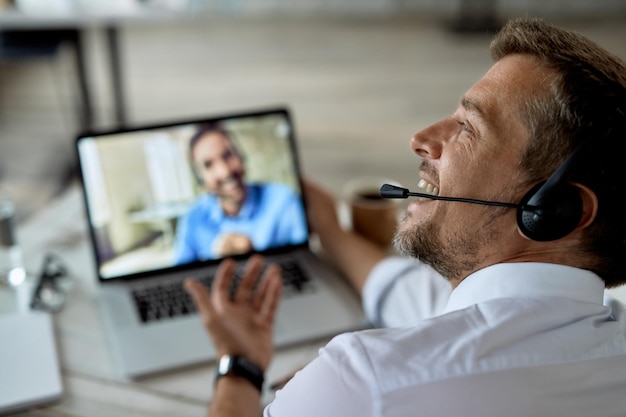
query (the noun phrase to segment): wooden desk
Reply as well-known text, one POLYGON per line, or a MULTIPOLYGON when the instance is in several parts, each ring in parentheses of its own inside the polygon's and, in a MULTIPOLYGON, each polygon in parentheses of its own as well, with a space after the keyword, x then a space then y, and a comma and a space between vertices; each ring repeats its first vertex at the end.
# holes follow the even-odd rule
MULTIPOLYGON (((95 297, 96 281, 84 218, 83 202, 78 186, 74 185, 43 210, 18 227, 18 238, 23 248, 28 272, 37 273, 46 253, 53 252, 63 259, 74 276, 74 285, 69 294, 67 304, 54 318, 55 327, 65 390, 65 394, 61 402, 24 415, 105 417, 118 416, 191 416, 196 417, 205 415, 212 393, 215 370, 213 362, 206 364, 143 378, 139 380, 127 380, 117 374, 100 319, 95 297)), ((270 382, 309 362, 328 340, 321 340, 278 351, 267 375, 270 382)), ((270 401, 274 394, 267 389, 264 398, 265 402, 270 401)))

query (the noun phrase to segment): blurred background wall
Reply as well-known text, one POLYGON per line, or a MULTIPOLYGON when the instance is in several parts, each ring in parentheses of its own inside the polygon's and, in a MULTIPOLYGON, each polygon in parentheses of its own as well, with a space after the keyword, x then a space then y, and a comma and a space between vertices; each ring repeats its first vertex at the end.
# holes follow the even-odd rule
POLYGON ((624 10, 624 2, 620 0, 483 0, 144 0, 143 3, 172 8, 189 8, 216 12, 243 13, 268 13, 291 14, 295 13, 306 14, 316 13, 331 14, 371 14, 426 13, 443 15, 456 14, 463 8, 480 13, 486 10, 495 8, 504 15, 526 13, 557 17, 587 16, 591 14, 599 16, 624 10))

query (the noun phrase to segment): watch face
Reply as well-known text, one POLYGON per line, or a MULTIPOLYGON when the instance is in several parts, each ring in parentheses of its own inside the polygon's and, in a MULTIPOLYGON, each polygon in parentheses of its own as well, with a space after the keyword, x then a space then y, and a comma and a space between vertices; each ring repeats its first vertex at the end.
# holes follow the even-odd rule
POLYGON ((220 358, 217 369, 217 378, 227 375, 235 375, 244 378, 254 385, 261 392, 264 380, 264 373, 262 369, 245 357, 225 355, 220 358))
POLYGON ((232 357, 229 355, 225 355, 220 358, 220 360, 218 366, 218 373, 221 375, 227 374, 230 370, 231 368, 232 357))

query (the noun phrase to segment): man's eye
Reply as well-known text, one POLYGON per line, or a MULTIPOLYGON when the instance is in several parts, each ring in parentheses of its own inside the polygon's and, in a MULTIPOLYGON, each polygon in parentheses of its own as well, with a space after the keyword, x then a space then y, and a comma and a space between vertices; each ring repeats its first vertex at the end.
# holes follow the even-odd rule
POLYGON ((470 132, 472 132, 472 130, 470 126, 467 123, 460 121, 458 123, 463 131, 470 132))
POLYGON ((225 150, 222 155, 222 159, 226 161, 232 159, 234 155, 232 151, 230 150, 225 150))

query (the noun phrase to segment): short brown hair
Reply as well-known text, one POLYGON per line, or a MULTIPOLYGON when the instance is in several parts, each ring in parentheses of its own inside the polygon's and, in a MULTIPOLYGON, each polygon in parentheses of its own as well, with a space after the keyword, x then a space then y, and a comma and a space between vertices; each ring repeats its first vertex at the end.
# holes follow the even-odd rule
POLYGON ((599 207, 596 219, 584 232, 584 241, 580 249, 588 260, 584 267, 596 273, 604 280, 607 288, 626 283, 626 218, 621 200, 621 189, 626 180, 625 146, 626 142, 626 67, 621 59, 580 34, 557 27, 537 18, 519 18, 508 21, 495 36, 489 49, 495 61, 512 54, 525 54, 535 57, 546 69, 546 74, 553 78, 549 89, 542 97, 527 97, 521 110, 530 135, 530 143, 520 163, 530 184, 546 179, 576 147, 587 140, 595 142, 584 163, 572 170, 567 179, 586 185, 597 194, 599 207))

